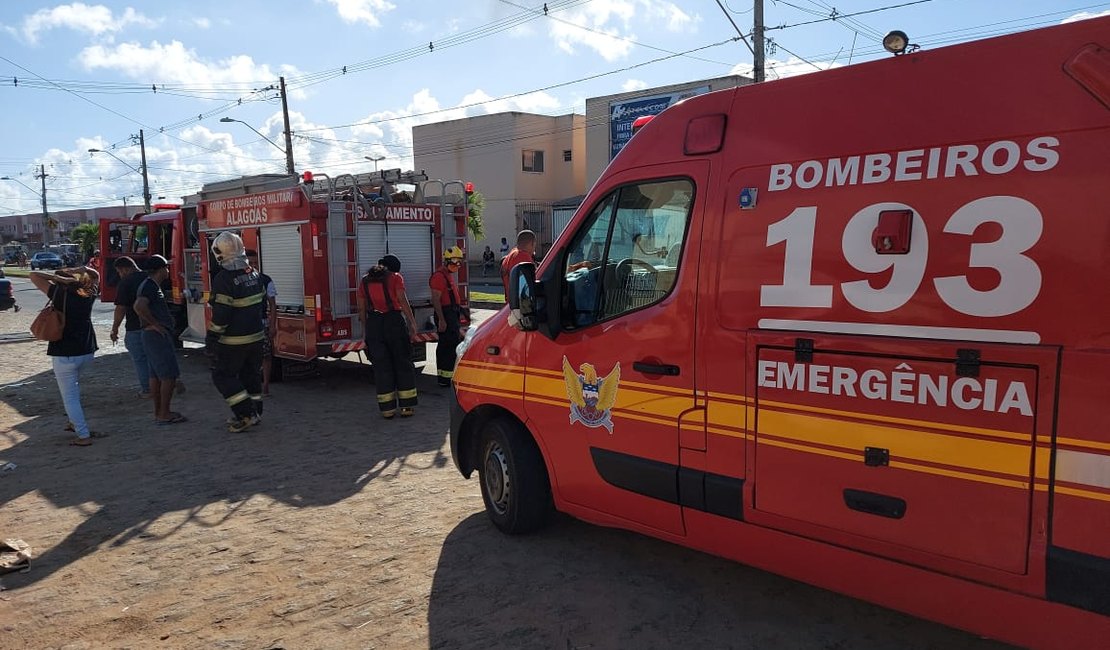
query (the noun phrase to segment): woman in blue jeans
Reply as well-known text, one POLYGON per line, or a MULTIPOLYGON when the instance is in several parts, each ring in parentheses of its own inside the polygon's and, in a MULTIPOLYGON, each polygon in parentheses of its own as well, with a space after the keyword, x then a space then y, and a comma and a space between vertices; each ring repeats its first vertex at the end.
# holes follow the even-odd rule
POLYGON ((70 444, 77 446, 92 445, 91 434, 85 419, 80 399, 80 374, 93 358, 97 345, 91 318, 91 313, 98 290, 99 276, 95 270, 85 267, 52 272, 31 271, 29 278, 34 285, 49 296, 56 310, 64 312, 64 328, 62 338, 48 343, 47 355, 52 357, 53 369, 67 415, 77 437, 70 444))

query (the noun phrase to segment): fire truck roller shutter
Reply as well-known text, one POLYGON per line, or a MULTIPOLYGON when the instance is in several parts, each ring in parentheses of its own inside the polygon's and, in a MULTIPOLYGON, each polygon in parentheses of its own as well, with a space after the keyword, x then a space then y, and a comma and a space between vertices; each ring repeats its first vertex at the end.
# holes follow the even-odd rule
MULTIPOLYGON (((431 301, 431 291, 427 282, 434 270, 432 230, 431 224, 420 224, 389 223, 389 252, 399 258, 402 264, 401 273, 405 280, 407 296, 414 307, 431 301)), ((358 227, 358 256, 360 264, 359 274, 362 275, 385 254, 384 226, 381 222, 375 223, 362 222, 358 227)))
POLYGON ((271 226, 260 228, 260 257, 262 269, 272 278, 278 291, 277 300, 278 307, 304 307, 304 276, 303 255, 301 234, 297 225, 271 226))

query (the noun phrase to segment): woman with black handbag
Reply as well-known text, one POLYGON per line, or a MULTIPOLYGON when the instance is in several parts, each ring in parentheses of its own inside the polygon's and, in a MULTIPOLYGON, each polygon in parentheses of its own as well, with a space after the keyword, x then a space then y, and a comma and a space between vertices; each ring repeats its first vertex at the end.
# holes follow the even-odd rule
POLYGON ((91 318, 91 313, 98 291, 99 275, 95 270, 85 267, 52 272, 31 271, 29 278, 35 287, 47 294, 55 310, 62 313, 64 323, 60 338, 48 342, 47 354, 52 358, 54 374, 60 391, 67 416, 77 437, 70 444, 76 446, 87 446, 92 444, 91 436, 80 400, 80 373, 92 361, 97 345, 91 318))

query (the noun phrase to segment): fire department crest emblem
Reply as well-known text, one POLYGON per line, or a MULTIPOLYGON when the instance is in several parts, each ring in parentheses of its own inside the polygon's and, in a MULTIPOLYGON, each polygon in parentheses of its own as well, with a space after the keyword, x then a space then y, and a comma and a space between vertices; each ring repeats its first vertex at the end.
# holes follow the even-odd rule
POLYGON ((618 362, 607 376, 599 378, 593 364, 582 363, 579 368, 582 374, 576 373, 565 356, 562 363, 567 393, 570 403, 570 423, 579 422, 588 427, 595 428, 603 427, 611 434, 613 430, 611 411, 616 401, 620 377, 620 366, 618 362))

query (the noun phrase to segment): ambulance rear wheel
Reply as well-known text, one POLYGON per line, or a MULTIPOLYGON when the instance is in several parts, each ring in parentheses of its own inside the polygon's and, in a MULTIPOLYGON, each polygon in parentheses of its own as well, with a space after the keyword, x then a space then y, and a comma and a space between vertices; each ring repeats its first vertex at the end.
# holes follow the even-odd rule
POLYGON ((481 433, 480 452, 478 467, 482 494, 488 515, 496 527, 506 534, 524 534, 539 530, 547 524, 553 511, 551 492, 546 467, 536 443, 518 424, 507 418, 497 418, 486 423, 481 433))

